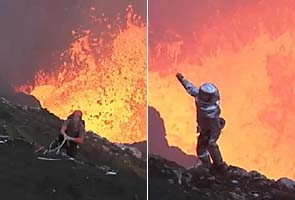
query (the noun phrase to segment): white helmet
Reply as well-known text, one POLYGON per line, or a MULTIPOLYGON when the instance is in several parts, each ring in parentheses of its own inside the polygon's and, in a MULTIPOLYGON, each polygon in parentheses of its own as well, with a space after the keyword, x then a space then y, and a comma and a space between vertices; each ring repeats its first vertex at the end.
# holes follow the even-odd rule
POLYGON ((199 96, 200 100, 207 102, 215 101, 217 97, 218 98, 219 98, 219 94, 217 93, 219 93, 217 87, 212 83, 205 83, 200 86, 198 98, 199 96))
POLYGON ((214 84, 210 83, 205 83, 201 85, 200 90, 206 93, 212 94, 216 92, 217 90, 216 86, 214 84))

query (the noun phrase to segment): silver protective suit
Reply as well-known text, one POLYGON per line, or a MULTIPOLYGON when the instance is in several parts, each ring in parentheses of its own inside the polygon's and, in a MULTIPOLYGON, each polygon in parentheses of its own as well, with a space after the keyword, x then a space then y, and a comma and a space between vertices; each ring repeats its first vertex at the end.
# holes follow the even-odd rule
POLYGON ((210 155, 213 161, 213 164, 219 165, 223 163, 223 160, 218 146, 217 141, 220 135, 221 130, 220 119, 220 97, 219 92, 216 86, 211 83, 207 83, 203 84, 199 89, 183 77, 180 81, 188 93, 195 98, 196 107, 197 111, 197 125, 198 123, 197 129, 200 134, 198 138, 197 149, 197 154, 200 159, 204 164, 210 166, 211 164, 210 155), (202 95, 203 94, 210 94, 210 100, 204 101, 202 95))

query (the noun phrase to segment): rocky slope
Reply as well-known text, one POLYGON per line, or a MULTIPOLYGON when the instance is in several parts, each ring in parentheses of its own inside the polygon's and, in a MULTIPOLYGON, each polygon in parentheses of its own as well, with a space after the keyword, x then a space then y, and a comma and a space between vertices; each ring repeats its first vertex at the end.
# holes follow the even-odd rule
POLYGON ((140 151, 135 148, 131 148, 121 144, 114 144, 94 133, 87 133, 84 144, 81 145, 75 161, 64 160, 54 161, 49 161, 39 160, 36 150, 43 146, 47 146, 51 140, 55 138, 58 134, 61 123, 61 120, 46 110, 38 107, 33 107, 18 105, 12 103, 3 98, 0 98, 0 189, 1 199, 26 199, 30 200, 39 199, 102 199, 146 199, 146 160, 140 151))
POLYGON ((182 167, 176 163, 162 158, 158 156, 150 155, 149 158, 149 198, 152 200, 162 199, 161 200, 171 199, 184 200, 196 199, 201 200, 291 200, 295 199, 295 182, 289 179, 285 178, 277 180, 271 180, 258 172, 254 171, 247 171, 238 167, 230 166, 228 173, 224 174, 210 172, 201 166, 188 169, 182 167))

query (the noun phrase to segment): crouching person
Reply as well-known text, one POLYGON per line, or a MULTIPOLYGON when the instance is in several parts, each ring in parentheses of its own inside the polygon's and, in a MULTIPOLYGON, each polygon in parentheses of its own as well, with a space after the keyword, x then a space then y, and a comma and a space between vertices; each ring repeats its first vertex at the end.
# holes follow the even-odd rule
POLYGON ((65 138, 66 140, 62 148, 66 150, 67 155, 73 157, 77 154, 78 146, 78 145, 83 143, 85 132, 85 123, 83 119, 82 118, 83 113, 79 110, 76 110, 65 120, 61 128, 60 133, 58 137, 58 142, 60 146, 63 142, 65 138))

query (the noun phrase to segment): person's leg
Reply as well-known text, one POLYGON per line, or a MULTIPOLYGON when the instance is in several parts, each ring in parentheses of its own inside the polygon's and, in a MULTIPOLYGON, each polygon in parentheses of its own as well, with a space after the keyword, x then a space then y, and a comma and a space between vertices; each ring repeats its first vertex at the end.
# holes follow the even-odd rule
POLYGON ((223 164, 223 161, 221 153, 219 147, 217 143, 217 140, 219 136, 219 133, 215 133, 211 136, 210 136, 208 144, 208 150, 211 157, 214 165, 219 165, 223 164))
POLYGON ((220 133, 220 131, 218 132, 213 133, 209 140, 208 145, 208 150, 213 161, 213 164, 211 170, 212 173, 225 174, 227 173, 228 167, 226 163, 224 162, 218 145, 217 146, 217 141, 219 137, 220 133))
POLYGON ((209 168, 211 165, 209 153, 207 150, 208 142, 208 138, 209 140, 208 136, 205 135, 201 133, 198 138, 197 145, 197 150, 196 148, 198 157, 202 162, 203 164, 204 165, 209 168))
POLYGON ((64 138, 64 136, 60 134, 59 133, 58 137, 51 142, 49 148, 51 150, 57 148, 62 142, 64 138))
POLYGON ((75 157, 75 156, 77 153, 77 144, 75 142, 69 141, 69 144, 66 151, 67 155, 72 156, 70 157, 75 157))
POLYGON ((223 161, 219 147, 217 143, 217 141, 219 138, 221 132, 221 128, 219 119, 211 119, 211 121, 208 128, 210 129, 208 144, 208 150, 211 157, 214 165, 219 165, 223 164, 223 161))
POLYGON ((58 138, 57 141, 58 139, 58 144, 61 144, 63 142, 64 138, 65 137, 61 134, 59 134, 58 138))

